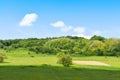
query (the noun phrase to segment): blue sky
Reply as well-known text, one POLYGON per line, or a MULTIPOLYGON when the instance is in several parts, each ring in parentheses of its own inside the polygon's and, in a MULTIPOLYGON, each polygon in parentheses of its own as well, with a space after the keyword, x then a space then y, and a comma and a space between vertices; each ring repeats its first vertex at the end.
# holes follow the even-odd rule
POLYGON ((0 0, 0 39, 6 39, 25 38, 29 38, 34 37, 32 38, 38 37, 36 38, 54 37, 71 35, 72 36, 78 36, 82 37, 89 38, 94 35, 99 35, 110 38, 108 37, 120 38, 120 4, 119 6, 120 2, 119 0, 0 0))

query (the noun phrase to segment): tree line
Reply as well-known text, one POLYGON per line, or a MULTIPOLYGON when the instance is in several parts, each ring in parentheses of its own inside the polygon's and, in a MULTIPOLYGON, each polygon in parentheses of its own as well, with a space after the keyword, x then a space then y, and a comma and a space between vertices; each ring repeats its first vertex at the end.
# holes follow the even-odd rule
POLYGON ((101 37, 103 36, 98 36, 94 35, 94 36, 90 38, 92 39, 86 39, 82 37, 70 36, 57 37, 49 38, 42 38, 40 39, 36 38, 20 39, 4 40, 0 40, 0 49, 4 49, 4 50, 9 52, 10 51, 17 49, 24 49, 37 54, 56 54, 60 52, 64 52, 66 54, 74 55, 91 56, 118 56, 116 57, 120 56, 120 39, 107 38, 101 37))

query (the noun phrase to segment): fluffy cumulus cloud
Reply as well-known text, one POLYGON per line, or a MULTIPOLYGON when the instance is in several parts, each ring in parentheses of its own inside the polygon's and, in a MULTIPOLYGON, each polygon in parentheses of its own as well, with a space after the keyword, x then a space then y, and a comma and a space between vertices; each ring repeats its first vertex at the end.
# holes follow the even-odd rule
POLYGON ((58 21, 54 23, 49 24, 52 26, 55 27, 64 27, 65 25, 63 21, 58 21))
POLYGON ((49 24, 52 26, 56 28, 60 29, 61 32, 68 32, 69 31, 74 32, 72 36, 84 37, 85 38, 89 39, 94 35, 101 35, 102 33, 102 32, 97 30, 87 35, 86 36, 87 32, 88 31, 89 33, 89 31, 88 29, 87 31, 85 27, 79 27, 81 26, 78 27, 66 25, 63 21, 56 21, 56 22, 49 24))
POLYGON ((64 26, 66 27, 62 27, 61 30, 63 32, 67 32, 71 30, 72 30, 73 27, 71 26, 64 26))
POLYGON ((62 21, 58 21, 56 22, 50 24, 50 25, 57 28, 61 28, 59 29, 63 32, 67 32, 71 30, 72 28, 72 26, 70 26, 64 25, 66 24, 62 21))
POLYGON ((93 35, 102 35, 102 31, 97 30, 93 32, 93 35))
POLYGON ((76 27, 72 30, 74 30, 74 32, 79 33, 84 33, 85 32, 85 28, 83 27, 76 27))
POLYGON ((36 13, 29 13, 31 14, 26 14, 19 24, 21 26, 32 26, 35 21, 37 20, 38 16, 36 13))
POLYGON ((74 34, 73 36, 83 37, 89 39, 91 38, 91 36, 85 35, 86 30, 85 27, 74 27, 73 31, 75 32, 75 36, 74 34))

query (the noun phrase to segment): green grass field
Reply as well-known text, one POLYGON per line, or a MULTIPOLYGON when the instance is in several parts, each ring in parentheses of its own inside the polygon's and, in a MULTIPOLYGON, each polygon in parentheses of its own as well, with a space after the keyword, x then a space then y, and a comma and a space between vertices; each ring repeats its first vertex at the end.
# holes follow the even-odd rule
POLYGON ((73 57, 73 60, 87 60, 100 61, 108 64, 112 66, 104 67, 106 66, 89 66, 74 64, 69 67, 63 67, 62 65, 58 64, 56 64, 57 59, 55 55, 34 55, 34 57, 30 57, 25 51, 23 52, 18 51, 16 55, 15 53, 17 52, 11 52, 7 53, 7 58, 4 63, 0 63, 0 80, 120 80, 120 58, 112 57, 106 57, 108 58, 102 57, 98 57, 94 56, 90 57, 73 57))

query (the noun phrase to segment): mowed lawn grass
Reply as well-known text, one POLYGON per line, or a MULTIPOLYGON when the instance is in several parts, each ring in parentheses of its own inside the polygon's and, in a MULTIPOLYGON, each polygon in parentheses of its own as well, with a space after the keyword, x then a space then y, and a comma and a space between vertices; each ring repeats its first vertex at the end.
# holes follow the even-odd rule
POLYGON ((120 80, 120 66, 119 62, 120 58, 112 57, 107 57, 107 59, 104 57, 98 57, 94 56, 90 57, 73 57, 73 60, 94 60, 104 62, 109 64, 112 65, 107 67, 103 66, 87 66, 74 64, 70 67, 63 67, 62 65, 56 64, 57 58, 56 56, 50 55, 34 55, 34 57, 27 54, 17 54, 11 53, 13 54, 8 54, 8 58, 7 60, 6 58, 4 63, 0 63, 0 80, 120 80), (115 67, 114 65, 115 63, 115 67))

